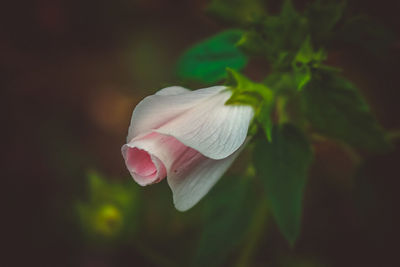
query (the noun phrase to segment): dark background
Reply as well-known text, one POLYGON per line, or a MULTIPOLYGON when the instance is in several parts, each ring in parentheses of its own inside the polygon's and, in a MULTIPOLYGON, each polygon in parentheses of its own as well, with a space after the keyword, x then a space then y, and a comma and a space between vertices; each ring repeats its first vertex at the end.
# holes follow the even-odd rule
MULTIPOLYGON (((169 190, 166 183, 143 189, 140 205, 153 205, 154 209, 143 212, 146 222, 137 231, 136 238, 143 241, 144 247, 124 245, 99 246, 86 241, 72 208, 75 201, 84 198, 86 190, 86 171, 93 168, 111 179, 126 181, 130 179, 121 156, 120 147, 124 143, 132 110, 143 97, 165 86, 181 82, 175 77, 174 66, 179 56, 188 46, 229 26, 204 14, 207 1, 118 0, 114 1, 41 0, 37 1, 7 1, 1 4, 0 23, 0 71, 2 132, 3 194, 2 217, 2 250, 6 266, 155 266, 174 265, 185 266, 185 260, 192 254, 201 228, 197 220, 201 211, 198 207, 187 213, 182 214, 174 210, 169 190), (155 251, 173 262, 165 264, 149 251, 155 251)), ((290 249, 273 223, 254 254, 253 266, 367 266, 395 266, 398 261, 399 166, 400 152, 397 138, 396 150, 380 155, 364 154, 367 164, 358 169, 347 152, 334 144, 327 142, 316 146, 316 158, 306 192, 302 233, 295 247, 290 249)), ((397 37, 386 51, 387 55, 370 55, 355 46, 338 47, 328 55, 330 64, 343 68, 345 76, 359 86, 384 129, 394 132, 400 129, 399 85, 398 80, 400 65, 399 15, 400 7, 397 1, 370 1, 352 0, 348 6, 349 12, 367 14, 395 33, 397 37)), ((245 71, 254 79, 261 79, 258 62, 251 62, 245 71)), ((271 10, 278 10, 281 1, 270 1, 271 10)), ((295 1, 296 6, 301 9, 308 1, 295 1)))

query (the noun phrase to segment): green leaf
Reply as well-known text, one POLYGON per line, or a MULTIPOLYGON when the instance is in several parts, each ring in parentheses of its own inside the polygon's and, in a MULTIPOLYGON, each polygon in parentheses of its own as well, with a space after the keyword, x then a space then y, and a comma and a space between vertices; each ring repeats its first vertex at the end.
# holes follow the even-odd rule
POLYGON ((226 73, 225 69, 229 67, 236 70, 242 69, 247 63, 247 58, 236 46, 237 41, 242 37, 242 31, 238 30, 227 30, 209 38, 195 45, 184 53, 178 62, 177 73, 181 78, 185 79, 194 80, 206 83, 215 83, 226 77, 226 73))
POLYGON ((255 112, 255 117, 260 124, 263 128, 267 136, 268 140, 271 140, 272 121, 271 114, 274 102, 275 97, 273 91, 263 84, 254 82, 237 72, 233 70, 228 68, 227 70, 228 76, 226 84, 233 92, 232 96, 225 104, 232 105, 240 104, 250 105, 254 108, 255 112))
POLYGON ((316 131, 325 136, 340 140, 359 148, 374 150, 380 150, 388 147, 388 143, 384 136, 383 131, 370 111, 368 105, 359 93, 356 87, 348 81, 334 73, 326 71, 320 70, 313 73, 313 78, 305 87, 302 95, 303 109, 306 117, 316 131))
POLYGON ((314 51, 311 41, 311 37, 307 37, 307 39, 305 40, 300 48, 297 53, 294 60, 295 63, 309 64, 311 63, 318 64, 324 60, 326 59, 326 53, 321 49, 317 50, 319 51, 314 51))
POLYGON ((296 240, 300 231, 303 193, 307 178, 308 169, 312 161, 312 151, 310 145, 304 135, 295 127, 289 124, 285 124, 280 127, 276 126, 273 130, 272 142, 269 143, 262 139, 257 142, 254 152, 255 165, 257 174, 262 180, 274 217, 280 230, 292 246, 296 240))
POLYGON ((88 194, 87 201, 77 201, 76 207, 81 226, 91 241, 101 243, 120 240, 130 237, 136 231, 137 222, 136 217, 138 209, 138 200, 139 192, 130 180, 128 184, 109 180, 103 177, 97 172, 93 171, 89 171, 87 175, 88 181, 88 194))
POLYGON ((297 85, 297 89, 300 91, 311 79, 311 71, 309 67, 304 65, 303 64, 302 68, 297 69, 295 73, 295 80, 297 85))
POLYGON ((292 66, 294 71, 294 75, 295 81, 297 85, 297 89, 300 90, 311 80, 311 74, 312 76, 311 68, 317 68, 321 66, 322 61, 326 59, 326 53, 321 49, 314 51, 311 42, 310 37, 307 38, 303 43, 296 55, 292 63, 292 66))
POLYGON ((271 142, 273 137, 272 136, 272 132, 273 124, 272 117, 271 113, 273 109, 273 105, 271 103, 263 102, 259 112, 256 117, 257 121, 260 123, 265 134, 266 134, 267 140, 271 142))
POLYGON ((205 201, 205 210, 204 228, 202 232, 199 244, 195 256, 193 266, 218 266, 223 263, 227 257, 240 243, 243 239, 245 233, 251 221, 251 214, 253 210, 251 208, 253 199, 249 193, 249 185, 247 180, 240 177, 231 176, 224 177, 210 193, 205 201))
MULTIPOLYGON (((235 103, 235 97, 240 94, 247 93, 253 93, 262 97, 262 99, 268 102, 272 100, 273 96, 273 92, 265 85, 261 83, 257 83, 250 80, 246 77, 233 69, 227 68, 227 79, 225 84, 231 89, 233 90, 233 96, 229 99, 227 103, 231 103, 231 104, 235 103)), ((242 103, 245 104, 247 103, 242 103)))
POLYGON ((206 11, 210 14, 219 18, 227 22, 243 25, 262 15, 265 15, 265 3, 261 0, 212 0, 208 6, 206 11))
POLYGON ((297 83, 295 78, 293 74, 293 72, 273 72, 267 76, 263 82, 265 84, 275 92, 277 93, 288 92, 294 91, 297 87, 297 83))

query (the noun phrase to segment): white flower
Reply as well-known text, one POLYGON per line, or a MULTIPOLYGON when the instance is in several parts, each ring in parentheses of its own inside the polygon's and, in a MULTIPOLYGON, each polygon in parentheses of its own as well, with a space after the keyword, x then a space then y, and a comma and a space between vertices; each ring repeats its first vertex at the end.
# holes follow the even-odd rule
POLYGON ((122 148, 122 153, 127 167, 135 181, 142 186, 158 182, 166 177, 173 194, 174 203, 176 208, 181 211, 188 210, 198 202, 213 186, 229 167, 237 156, 245 141, 249 125, 254 115, 254 111, 250 106, 242 105, 224 105, 233 93, 224 86, 217 86, 193 91, 180 87, 167 87, 159 91, 154 95, 148 96, 137 105, 133 113, 126 143, 122 148))

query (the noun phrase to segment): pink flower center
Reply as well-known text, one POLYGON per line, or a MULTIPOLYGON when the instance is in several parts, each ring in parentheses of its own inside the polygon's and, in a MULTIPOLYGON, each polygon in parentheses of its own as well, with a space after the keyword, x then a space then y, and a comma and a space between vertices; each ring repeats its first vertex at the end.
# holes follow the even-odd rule
POLYGON ((148 177, 150 178, 157 174, 157 168, 151 158, 151 157, 148 152, 145 151, 137 148, 129 148, 127 152, 127 164, 129 169, 133 172, 143 177, 148 177))

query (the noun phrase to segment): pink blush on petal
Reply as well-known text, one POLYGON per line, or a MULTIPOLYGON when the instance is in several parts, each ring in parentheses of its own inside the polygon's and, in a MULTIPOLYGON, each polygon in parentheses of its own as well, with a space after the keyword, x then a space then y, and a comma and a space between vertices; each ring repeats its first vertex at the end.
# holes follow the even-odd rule
POLYGON ((157 172, 157 169, 151 158, 151 157, 148 152, 145 151, 137 148, 128 148, 126 162, 129 169, 133 172, 143 177, 150 177, 154 176, 157 172))

